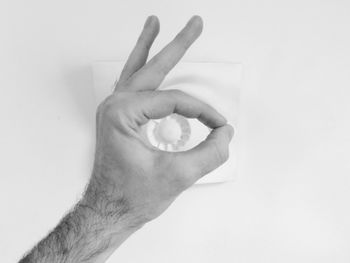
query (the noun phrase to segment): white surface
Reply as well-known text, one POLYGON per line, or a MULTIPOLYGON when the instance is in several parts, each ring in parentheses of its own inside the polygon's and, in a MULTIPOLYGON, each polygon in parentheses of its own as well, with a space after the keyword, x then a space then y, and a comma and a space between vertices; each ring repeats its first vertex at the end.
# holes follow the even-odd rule
MULTIPOLYGON (((234 128, 236 133, 238 132, 239 116, 239 103, 241 90, 243 71, 243 65, 239 63, 215 62, 180 62, 167 76, 158 90, 178 89, 210 105, 223 115, 234 128)), ((102 61, 93 63, 93 75, 94 91, 97 105, 114 91, 114 83, 119 78, 125 63, 121 61, 110 62, 102 61)), ((234 137, 230 145, 230 156, 228 161, 223 165, 198 181, 197 184, 206 183, 214 183, 230 181, 237 177, 237 143, 238 145, 237 137, 234 137)), ((191 129, 191 133, 189 141, 180 150, 188 150, 197 145, 206 138, 210 129, 195 119, 188 119, 191 129)), ((150 121, 148 125, 154 125, 150 121)))
POLYGON ((64 212, 76 201, 90 172, 92 123, 94 119, 92 82, 89 67, 92 60, 125 59, 132 47, 147 14, 158 14, 161 20, 161 32, 153 51, 165 44, 193 13, 201 14, 205 21, 205 29, 202 36, 186 56, 188 60, 211 59, 243 62, 245 66, 245 86, 243 91, 239 135, 240 139, 239 174, 237 182, 213 186, 198 186, 185 193, 163 216, 137 233, 116 252, 109 262, 221 262, 225 263, 288 262, 350 262, 350 256, 350 178, 350 103, 350 40, 348 32, 350 21, 350 3, 346 1, 313 1, 309 0, 283 1, 231 0, 203 1, 195 0, 163 1, 159 0, 141 1, 70 1, 6 0, 0 2, 0 116, 1 123, 0 136, 1 175, 0 180, 0 231, 1 263, 11 263, 55 225, 64 212))

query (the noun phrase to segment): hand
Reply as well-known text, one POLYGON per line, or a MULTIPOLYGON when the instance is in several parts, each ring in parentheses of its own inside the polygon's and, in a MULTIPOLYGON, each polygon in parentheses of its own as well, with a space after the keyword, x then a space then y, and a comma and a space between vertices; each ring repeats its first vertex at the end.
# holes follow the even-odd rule
POLYGON ((115 92, 99 105, 97 113, 97 136, 95 158, 93 173, 82 200, 65 216, 54 230, 31 250, 20 262, 86 262, 103 263, 127 238, 144 224, 160 215, 173 201, 183 191, 204 175, 214 169, 227 160, 229 143, 233 135, 233 128, 227 124, 225 118, 210 106, 182 92, 176 90, 160 91, 156 90, 166 75, 177 63, 202 31, 202 20, 198 17, 193 17, 182 31, 157 55, 146 64, 149 50, 159 30, 158 18, 150 17, 145 24, 143 31, 123 70, 119 80, 116 84, 115 92), (172 153, 161 151, 151 145, 144 136, 140 127, 151 119, 164 117, 172 113, 177 113, 190 118, 196 118, 213 130, 204 141, 189 151, 172 153))
POLYGON ((174 67, 194 41, 198 38, 201 33, 203 25, 200 17, 193 17, 179 34, 172 41, 147 63, 146 62, 150 48, 159 31, 159 23, 157 18, 152 16, 147 21, 134 49, 128 59, 113 93, 99 105, 97 113, 97 139, 93 174, 84 197, 84 202, 106 216, 124 223, 129 226, 139 226, 159 216, 174 200, 179 194, 203 176, 219 166, 228 159, 228 146, 233 134, 233 127, 225 123, 226 119, 210 106, 178 90, 159 91, 157 89, 169 71, 174 67), (150 120, 164 117, 172 113, 177 113, 189 118, 196 118, 204 124, 213 129, 207 139, 189 151, 183 152, 170 152, 160 151, 149 143, 141 131, 141 126, 150 120))

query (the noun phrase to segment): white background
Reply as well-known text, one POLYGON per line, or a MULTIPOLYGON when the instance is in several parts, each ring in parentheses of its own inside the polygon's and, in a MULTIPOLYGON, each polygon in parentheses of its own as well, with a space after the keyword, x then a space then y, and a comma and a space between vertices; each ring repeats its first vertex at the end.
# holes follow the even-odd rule
POLYGON ((168 42, 192 14, 202 15, 206 24, 203 35, 186 56, 188 60, 211 59, 243 62, 245 66, 245 86, 242 94, 241 123, 236 137, 240 140, 238 182, 226 184, 196 187, 185 192, 164 215, 135 234, 113 255, 110 262, 350 262, 350 257, 350 162, 349 158, 350 138, 350 36, 350 3, 346 1, 260 1, 256 0, 226 1, 181 0, 175 1, 154 0, 148 1, 87 1, 1 0, 0 5, 0 156, 1 160, 0 199, 0 259, 2 263, 15 262, 22 254, 47 233, 77 200, 90 173, 93 144, 94 101, 90 66, 92 61, 126 59, 148 14, 157 14, 161 21, 161 32, 152 53, 168 42))

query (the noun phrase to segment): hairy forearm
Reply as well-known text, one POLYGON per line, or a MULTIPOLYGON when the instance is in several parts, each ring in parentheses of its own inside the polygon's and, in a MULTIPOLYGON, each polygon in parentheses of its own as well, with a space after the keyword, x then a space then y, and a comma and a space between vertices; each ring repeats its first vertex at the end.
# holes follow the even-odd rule
POLYGON ((92 262, 96 263, 105 262, 112 253, 117 248, 134 232, 142 226, 139 224, 131 224, 127 214, 127 208, 124 200, 108 200, 107 196, 92 190, 96 187, 89 187, 88 193, 61 221, 49 235, 37 244, 19 263, 34 263, 49 262, 54 263, 63 262, 67 263, 74 262, 92 262))

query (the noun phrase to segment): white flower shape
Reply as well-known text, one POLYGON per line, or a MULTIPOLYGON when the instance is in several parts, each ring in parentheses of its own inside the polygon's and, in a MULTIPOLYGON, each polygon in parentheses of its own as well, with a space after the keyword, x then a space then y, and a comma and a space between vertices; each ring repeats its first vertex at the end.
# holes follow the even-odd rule
POLYGON ((152 120, 148 123, 147 128, 147 136, 151 144, 161 150, 170 151, 178 151, 186 144, 190 137, 191 133, 191 128, 188 120, 184 117, 178 114, 172 114, 162 119, 156 120, 152 120))

